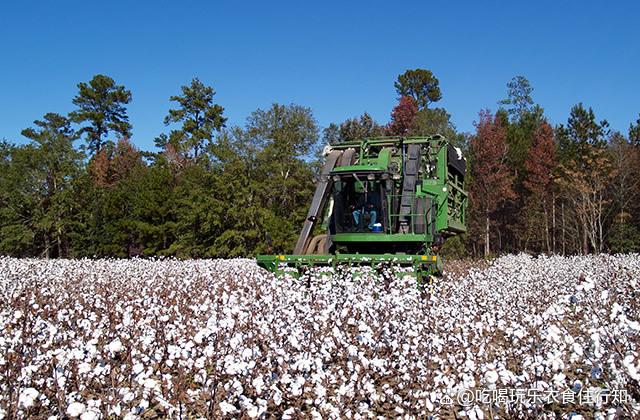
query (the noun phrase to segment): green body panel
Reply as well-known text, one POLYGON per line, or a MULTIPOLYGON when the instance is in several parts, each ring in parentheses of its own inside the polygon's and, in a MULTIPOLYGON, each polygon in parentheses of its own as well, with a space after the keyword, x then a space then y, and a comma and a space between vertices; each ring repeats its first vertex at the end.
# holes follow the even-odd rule
POLYGON ((386 170, 386 166, 381 166, 374 164, 368 165, 355 165, 349 166, 339 167, 333 170, 332 173, 356 173, 376 171, 379 172, 386 170))

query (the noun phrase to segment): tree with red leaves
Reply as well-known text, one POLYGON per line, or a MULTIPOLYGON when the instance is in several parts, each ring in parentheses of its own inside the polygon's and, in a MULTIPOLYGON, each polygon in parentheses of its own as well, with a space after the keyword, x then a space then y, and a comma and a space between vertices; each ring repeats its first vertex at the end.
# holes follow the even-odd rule
POLYGON ((133 170, 137 166, 142 166, 143 164, 140 151, 126 138, 118 139, 116 146, 112 148, 104 148, 95 154, 89 163, 89 171, 96 185, 100 187, 109 187, 115 185, 118 181, 127 177, 133 170))
POLYGON ((503 122, 485 109, 479 113, 480 121, 475 123, 476 129, 476 135, 471 138, 470 147, 472 158, 471 170, 470 197, 472 208, 471 215, 475 218, 476 225, 482 228, 484 235, 484 255, 488 256, 491 252, 490 241, 490 230, 492 222, 491 218, 508 200, 517 198, 513 188, 513 177, 506 162, 507 157, 506 128, 503 122))
POLYGON ((408 96, 402 96, 397 104, 392 111, 391 116, 391 121, 387 127, 387 134, 395 136, 404 136, 413 134, 415 126, 415 118, 418 112, 418 108, 415 100, 408 96))
MULTIPOLYGON (((552 127, 544 120, 533 133, 532 141, 525 164, 526 175, 523 184, 529 195, 526 200, 526 208, 528 229, 529 235, 543 239, 547 252, 552 252, 549 229, 549 210, 553 204, 553 172, 557 165, 554 140, 552 127)), ((527 237, 526 244, 531 240, 527 237)))

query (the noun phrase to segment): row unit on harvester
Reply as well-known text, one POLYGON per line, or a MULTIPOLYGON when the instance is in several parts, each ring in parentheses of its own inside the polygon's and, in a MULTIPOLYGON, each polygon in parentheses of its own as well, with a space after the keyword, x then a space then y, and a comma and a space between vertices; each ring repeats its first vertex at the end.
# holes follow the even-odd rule
POLYGON ((447 237, 466 231, 466 215, 467 193, 464 188, 466 162, 459 148, 454 147, 442 136, 425 137, 391 137, 375 138, 329 146, 325 151, 326 159, 305 221, 294 251, 294 255, 263 255, 256 258, 262 267, 278 273, 285 267, 304 267, 320 265, 385 263, 412 266, 418 274, 438 272, 442 264, 436 255, 437 249, 447 237), (327 232, 314 234, 314 230, 327 232))

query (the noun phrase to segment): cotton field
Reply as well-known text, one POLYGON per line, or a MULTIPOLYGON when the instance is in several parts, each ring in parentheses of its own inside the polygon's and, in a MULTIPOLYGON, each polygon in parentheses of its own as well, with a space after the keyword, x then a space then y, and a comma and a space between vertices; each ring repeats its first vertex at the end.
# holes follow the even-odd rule
POLYGON ((39 260, 0 258, 0 418, 187 418, 367 418, 371 417, 444 418, 624 418, 640 416, 640 306, 638 302, 640 255, 572 257, 535 257, 510 255, 468 270, 452 263, 446 276, 420 289, 410 277, 394 275, 393 268, 318 270, 299 280, 279 280, 256 266, 254 260, 39 260))

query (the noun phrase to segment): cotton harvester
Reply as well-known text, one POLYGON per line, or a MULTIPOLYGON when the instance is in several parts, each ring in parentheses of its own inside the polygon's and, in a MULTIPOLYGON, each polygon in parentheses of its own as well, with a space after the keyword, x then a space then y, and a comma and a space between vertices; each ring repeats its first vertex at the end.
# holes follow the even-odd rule
POLYGON ((442 265, 437 249, 447 237, 466 231, 466 215, 467 193, 464 188, 466 162, 460 150, 454 147, 442 136, 425 137, 384 137, 334 145, 325 149, 326 159, 303 227, 292 255, 262 255, 257 257, 258 265, 278 274, 297 269, 301 271, 313 266, 364 265, 386 264, 412 267, 418 278, 440 272, 442 265), (315 227, 322 228, 326 233, 313 235, 315 227))

